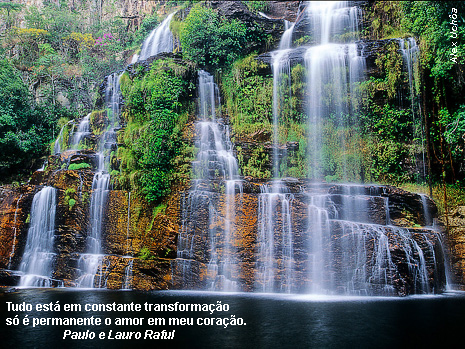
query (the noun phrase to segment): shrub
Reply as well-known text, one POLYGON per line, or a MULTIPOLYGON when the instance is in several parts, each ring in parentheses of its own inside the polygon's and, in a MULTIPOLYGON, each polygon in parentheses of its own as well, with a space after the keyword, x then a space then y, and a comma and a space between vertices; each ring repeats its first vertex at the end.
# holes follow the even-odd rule
POLYGON ((87 163, 72 163, 74 164, 70 164, 68 168, 70 170, 77 170, 86 169, 91 167, 91 165, 87 163))
POLYGON ((235 20, 230 21, 220 17, 216 12, 211 9, 203 7, 198 3, 191 10, 185 20, 180 30, 180 40, 184 56, 202 66, 207 66, 215 68, 226 65, 230 65, 233 61, 239 57, 246 43, 246 36, 247 32, 246 27, 241 21, 235 20))
POLYGON ((148 201, 156 201, 169 194, 173 168, 172 160, 177 156, 181 149, 180 134, 181 127, 179 122, 186 122, 185 118, 181 118, 178 110, 181 105, 179 101, 187 89, 187 82, 175 73, 181 74, 183 70, 171 61, 157 60, 147 74, 130 79, 126 76, 122 80, 122 90, 126 103, 125 115, 128 119, 128 124, 124 133, 124 146, 117 151, 121 161, 121 170, 122 176, 118 179, 121 184, 128 183, 143 194, 148 201))

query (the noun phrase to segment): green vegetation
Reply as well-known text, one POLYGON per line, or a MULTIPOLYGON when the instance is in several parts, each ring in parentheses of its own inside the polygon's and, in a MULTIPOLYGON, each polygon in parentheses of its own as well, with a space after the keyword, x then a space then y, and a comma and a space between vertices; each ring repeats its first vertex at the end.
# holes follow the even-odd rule
POLYGON ((65 200, 65 204, 68 205, 70 211, 72 210, 76 203, 76 189, 72 188, 68 188, 67 190, 66 188, 64 195, 65 195, 64 200, 65 200))
POLYGON ((91 168, 91 165, 87 163, 74 163, 69 165, 68 170, 79 170, 84 169, 91 168))
POLYGON ((255 60, 256 54, 252 54, 242 59, 237 60, 232 66, 230 71, 223 75, 222 85, 225 95, 227 112, 229 112, 232 129, 236 138, 242 138, 254 132, 261 131, 269 135, 272 133, 272 112, 273 80, 268 67, 265 63, 261 63, 255 60))
POLYGON ((249 9, 249 10, 253 12, 266 11, 269 9, 269 5, 268 1, 244 1, 244 2, 249 9))
POLYGON ((180 101, 188 92, 188 82, 183 78, 188 72, 188 67, 179 66, 171 60, 158 60, 152 66, 149 72, 145 74, 142 72, 131 78, 126 73, 121 80, 121 87, 126 103, 125 113, 128 123, 123 136, 123 146, 118 149, 118 156, 121 160, 121 170, 120 183, 124 186, 130 186, 137 190, 150 202, 159 200, 170 192, 170 186, 174 173, 173 160, 182 150, 184 146, 181 141, 181 131, 187 120, 187 113, 182 111, 183 107, 180 101))
POLYGON ((180 27, 179 35, 184 57, 193 61, 202 66, 206 66, 216 68, 229 65, 240 56, 246 43, 247 37, 247 31, 245 25, 241 22, 235 19, 230 21, 220 17, 214 10, 201 6, 201 4, 197 4, 190 10, 189 14, 180 27))
POLYGON ((145 246, 140 249, 138 257, 140 257, 138 258, 145 261, 150 260, 154 260, 155 258, 155 257, 151 251, 148 247, 145 246))
MULTIPOLYGON (((434 200, 437 205, 440 216, 446 214, 446 207, 448 211, 452 208, 460 206, 465 206, 465 190, 463 186, 455 184, 447 184, 444 186, 443 184, 435 183, 432 188, 432 194, 431 198, 434 200)), ((429 189, 427 185, 423 185, 414 183, 403 183, 400 187, 405 190, 412 192, 420 193, 429 195, 429 189)))
MULTIPOLYGON (((413 170, 425 152, 431 169, 430 182, 465 184, 465 103, 462 95, 465 84, 463 68, 465 49, 465 5, 461 2, 418 1, 410 2, 376 1, 365 5, 367 25, 362 35, 366 39, 394 39, 414 36, 420 47, 420 60, 414 64, 414 97, 405 91, 408 79, 397 39, 386 42, 377 53, 373 76, 356 87, 355 92, 363 97, 363 110, 356 105, 348 115, 332 115, 318 126, 319 136, 324 144, 318 166, 328 182, 344 178, 397 184, 425 180, 413 170), (410 99, 414 98, 416 111, 412 114, 410 99), (457 9, 457 19, 451 17, 453 8, 457 9)), ((155 12, 146 15, 138 27, 118 16, 104 21, 100 13, 92 13, 87 21, 88 10, 85 2, 68 7, 47 0, 42 8, 6 3, 0 5, 0 15, 6 27, 1 37, 0 64, 0 174, 5 177, 36 168, 35 161, 53 147, 53 142, 64 125, 60 146, 64 149, 72 127, 69 121, 86 112, 96 99, 96 88, 104 76, 123 67, 129 55, 139 48, 143 39, 161 20, 155 12)), ((171 25, 182 46, 181 56, 215 73, 224 97, 222 114, 229 118, 242 175, 270 179, 270 148, 272 141, 273 79, 269 65, 255 59, 260 52, 249 53, 269 39, 258 24, 223 18, 209 3, 192 1, 170 1, 164 3, 165 13, 170 13, 175 5, 184 7, 186 12, 179 11, 171 25)), ((192 104, 186 101, 193 88, 191 66, 184 67, 173 60, 158 60, 150 69, 140 66, 131 76, 126 73, 121 80, 125 104, 123 118, 124 130, 119 131, 118 142, 123 145, 110 155, 112 180, 123 188, 136 190, 149 201, 159 203, 175 181, 184 182, 190 178, 190 161, 194 158, 195 148, 183 140, 185 127, 192 104)), ((296 64, 280 75, 278 142, 287 155, 280 168, 280 176, 310 177, 308 150, 311 145, 307 106, 307 71, 304 64, 296 64)), ((91 130, 97 136, 107 129, 106 110, 92 111, 91 130)), ((266 11, 269 3, 265 1, 243 2, 253 12, 266 11)), ((109 0, 104 3, 106 13, 117 8, 116 0, 109 0)), ((89 169, 89 163, 70 164, 69 170, 89 169)), ((297 46, 313 40, 309 34, 295 40, 297 46)), ((346 42, 354 33, 344 32, 337 39, 346 42)), ((330 95, 322 104, 329 107, 333 102, 330 95)))
POLYGON ((373 3, 372 7, 368 9, 367 17, 371 25, 364 29, 370 37, 374 39, 386 39, 403 37, 406 33, 401 26, 403 15, 401 2, 391 1, 377 1, 373 3))
MULTIPOLYGON (((0 40, 0 95, 5 97, 0 102, 10 106, 10 111, 1 117, 5 119, 0 124, 0 142, 11 151, 2 153, 0 160, 0 172, 3 177, 17 174, 22 171, 26 173, 38 167, 32 162, 46 153, 47 149, 45 145, 57 137, 61 127, 56 120, 65 117, 68 121, 88 112, 98 97, 96 92, 104 76, 120 69, 125 65, 129 54, 138 49, 150 31, 156 27, 160 21, 156 11, 165 4, 156 4, 153 13, 145 16, 140 24, 134 25, 134 21, 117 16, 117 9, 122 6, 115 0, 107 0, 92 12, 89 1, 74 2, 70 4, 54 1, 45 1, 41 7, 22 5, 8 2, 0 4, 0 22, 5 23, 0 40), (11 109, 16 114, 14 118, 11 109), (102 16, 103 11, 108 15, 102 16)), ((172 1, 167 7, 178 5, 172 1)), ((63 136, 63 144, 68 139, 63 136)))
POLYGON ((69 112, 58 106, 41 104, 36 106, 28 89, 21 78, 20 72, 14 67, 8 59, 1 59, 0 64, 0 155, 0 174, 4 178, 17 173, 27 171, 33 162, 42 155, 47 145, 57 133, 55 126, 58 115, 69 115, 69 112))
MULTIPOLYGON (((394 106, 400 83, 406 79, 401 73, 396 43, 392 42, 386 53, 379 55, 376 63, 385 75, 385 79, 372 79, 368 88, 369 94, 368 112, 365 120, 369 128, 375 131, 376 136, 395 159, 391 161, 393 166, 398 169, 397 175, 390 165, 383 165, 383 171, 389 178, 393 175, 399 180, 399 166, 395 165, 405 156, 412 158, 418 153, 418 143, 416 139, 420 133, 424 134, 430 170, 430 184, 435 181, 461 182, 465 181, 465 173, 462 164, 465 159, 462 149, 462 137, 465 133, 462 125, 464 76, 463 70, 458 68, 465 62, 465 22, 462 14, 465 10, 463 2, 418 1, 410 2, 377 1, 370 6, 367 16, 372 24, 365 33, 371 39, 386 39, 412 36, 416 37, 420 50, 420 60, 414 68, 415 84, 415 94, 421 94, 421 110, 424 114, 418 116, 423 120, 424 130, 417 121, 408 120, 408 110, 403 111, 394 106), (381 121, 378 127, 372 127, 381 121)), ((408 176, 400 181, 413 180, 408 176)))

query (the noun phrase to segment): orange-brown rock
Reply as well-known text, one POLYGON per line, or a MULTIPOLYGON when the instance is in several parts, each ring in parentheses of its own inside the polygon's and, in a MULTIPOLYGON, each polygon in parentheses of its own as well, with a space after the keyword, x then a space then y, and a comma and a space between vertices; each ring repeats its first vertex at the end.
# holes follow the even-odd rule
MULTIPOLYGON (((448 235, 448 239, 451 251, 451 265, 455 283, 465 289, 465 217, 465 206, 459 206, 449 214, 448 219, 449 230, 448 235)), ((445 215, 442 220, 445 224, 445 215)))
POLYGON ((34 195, 37 190, 35 186, 28 185, 20 188, 10 188, 2 189, 0 201, 0 268, 12 269, 16 269, 19 264, 27 235, 28 223, 28 216, 34 195))
POLYGON ((171 287, 171 260, 176 258, 176 240, 178 231, 179 207, 179 196, 175 193, 169 196, 163 204, 158 206, 149 204, 142 198, 126 191, 114 190, 109 193, 103 241, 103 248, 105 253, 111 256, 110 272, 106 275, 108 288, 121 288, 121 284, 126 276, 129 261, 133 259, 130 288, 145 289, 166 289, 171 287))

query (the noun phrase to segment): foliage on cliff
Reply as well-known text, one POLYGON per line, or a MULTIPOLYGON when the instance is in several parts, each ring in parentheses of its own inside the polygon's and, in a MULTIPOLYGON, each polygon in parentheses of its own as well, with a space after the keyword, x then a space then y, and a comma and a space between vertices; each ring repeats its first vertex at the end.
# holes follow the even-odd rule
POLYGON ((52 140, 53 134, 53 127, 59 115, 66 115, 67 111, 52 105, 36 105, 33 100, 26 85, 22 81, 20 74, 6 58, 0 61, 0 152, 1 156, 0 163, 0 175, 4 178, 9 176, 18 172, 23 172, 28 169, 30 163, 39 158, 45 149, 45 145, 52 140))
MULTIPOLYGON (((93 107, 97 95, 96 90, 105 76, 123 67, 127 58, 129 48, 138 48, 149 32, 160 22, 157 14, 149 15, 136 26, 130 25, 132 20, 119 17, 117 9, 122 5, 110 0, 102 4, 107 8, 113 8, 113 12, 109 12, 102 18, 102 9, 92 7, 95 5, 84 0, 70 3, 47 1, 40 7, 6 3, 0 6, 0 59, 8 59, 8 67, 3 63, 0 68, 3 76, 9 76, 0 87, 0 94, 6 96, 5 104, 10 105, 17 116, 12 121, 2 123, 2 141, 12 149, 10 153, 2 152, 0 159, 3 169, 13 176, 22 168, 27 172, 38 167, 31 161, 45 154, 45 143, 52 141, 52 136, 56 137, 61 129, 56 121, 60 118, 73 119, 86 113, 93 107), (20 98, 10 94, 10 88, 22 79, 23 91, 20 98), (26 113, 12 101, 19 98, 25 106, 29 103, 31 112, 26 113)), ((153 6, 163 6, 161 2, 153 6)), ((11 118, 10 113, 3 118, 11 118)))
MULTIPOLYGON (((252 54, 244 58, 238 59, 223 76, 221 85, 224 91, 227 111, 229 112, 233 134, 233 138, 237 143, 246 142, 272 142, 273 102, 273 78, 268 66, 264 63, 256 60, 256 54, 252 54)), ((288 163, 282 166, 281 172, 283 176, 306 177, 305 153, 307 146, 305 131, 306 117, 303 112, 302 105, 303 92, 305 87, 305 68, 299 64, 292 68, 288 75, 282 77, 283 85, 279 87, 285 98, 281 101, 280 120, 278 135, 280 143, 295 142, 299 144, 298 150, 292 153, 288 163)), ((259 178, 271 178, 271 173, 268 167, 271 159, 263 146, 257 147, 246 157, 244 153, 245 147, 238 146, 238 158, 244 175, 259 178)))
POLYGON ((180 29, 179 36, 184 56, 202 66, 206 66, 216 68, 222 66, 231 64, 234 60, 240 56, 247 39, 247 31, 245 26, 240 20, 228 20, 219 16, 215 11, 197 4, 191 9, 187 18, 183 21, 180 29))
POLYGON ((150 71, 146 73, 141 69, 131 78, 126 72, 121 79, 121 88, 126 104, 124 113, 127 123, 122 139, 123 144, 119 148, 118 152, 121 159, 121 170, 120 183, 124 186, 129 186, 139 191, 149 202, 158 200, 169 194, 174 168, 174 159, 187 145, 181 142, 182 129, 187 121, 187 112, 188 102, 185 100, 189 93, 189 81, 183 77, 187 75, 189 68, 178 64, 169 59, 165 60, 160 59, 153 63, 150 71))
MULTIPOLYGON (((421 93, 424 130, 428 159, 431 169, 431 180, 438 180, 442 177, 450 182, 465 181, 465 172, 462 164, 465 159, 463 148, 463 138, 465 134, 463 125, 463 109, 465 105, 462 94, 465 83, 464 67, 465 61, 465 4, 459 1, 418 1, 408 2, 378 1, 368 6, 366 16, 370 24, 367 28, 366 33, 370 39, 383 39, 415 37, 420 49, 420 59, 415 71, 416 77, 415 93, 421 93)), ((374 87, 388 95, 384 106, 374 102, 374 98, 381 95, 371 94, 372 101, 369 114, 378 119, 384 115, 385 123, 401 130, 393 138, 414 137, 412 130, 419 127, 406 120, 404 113, 388 114, 382 111, 396 109, 394 97, 399 94, 398 88, 403 78, 398 72, 397 65, 398 60, 391 60, 387 57, 379 57, 379 61, 386 73, 386 81, 372 80, 371 93, 374 87), (390 60, 393 66, 388 67, 390 60)), ((378 130, 381 137, 387 139, 393 127, 388 127, 378 130)), ((399 154, 397 162, 402 159, 402 151, 396 150, 392 154, 399 154)), ((392 139, 393 144, 396 148, 401 142, 392 139)), ((392 174, 389 165, 386 170, 392 174)), ((377 122, 369 121, 372 125, 377 122)))

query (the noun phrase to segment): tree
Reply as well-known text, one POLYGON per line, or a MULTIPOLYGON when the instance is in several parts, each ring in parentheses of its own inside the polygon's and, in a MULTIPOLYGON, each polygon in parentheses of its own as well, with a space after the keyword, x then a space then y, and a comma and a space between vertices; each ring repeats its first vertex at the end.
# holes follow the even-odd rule
POLYGON ((0 2, 0 10, 7 12, 7 16, 6 27, 7 29, 11 28, 13 22, 10 15, 11 12, 18 11, 22 8, 23 5, 11 2, 0 2))
POLYGON ((18 72, 8 60, 0 60, 0 175, 7 176, 20 172, 24 167, 28 167, 31 162, 41 156, 47 143, 51 141, 56 115, 55 113, 38 106, 33 107, 32 100, 27 87, 23 82, 18 72))
POLYGON ((180 39, 184 54, 187 58, 196 62, 200 65, 215 68, 225 65, 229 65, 241 55, 246 42, 247 29, 243 23, 237 20, 229 21, 219 16, 216 12, 211 9, 203 7, 198 3, 191 10, 180 30, 180 39))

